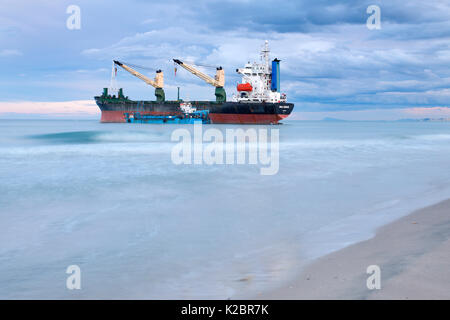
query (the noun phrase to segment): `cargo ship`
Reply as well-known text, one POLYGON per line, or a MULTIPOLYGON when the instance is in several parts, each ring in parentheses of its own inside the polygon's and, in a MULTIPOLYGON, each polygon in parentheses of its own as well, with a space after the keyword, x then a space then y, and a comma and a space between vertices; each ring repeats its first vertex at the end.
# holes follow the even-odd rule
POLYGON ((112 78, 117 72, 117 65, 143 81, 155 88, 156 101, 141 101, 131 100, 123 94, 123 89, 117 89, 117 95, 108 93, 108 88, 103 88, 103 95, 94 97, 101 111, 101 122, 111 122, 115 123, 126 122, 155 123, 190 123, 200 114, 203 123, 224 124, 278 124, 280 120, 288 117, 294 108, 294 104, 287 102, 286 94, 280 92, 280 60, 276 59, 270 61, 270 53, 267 40, 261 51, 259 63, 248 63, 243 67, 235 71, 243 77, 241 83, 237 84, 237 93, 233 95, 231 101, 227 101, 226 93, 224 88, 225 82, 225 74, 222 67, 217 67, 214 79, 196 68, 194 63, 189 63, 173 58, 175 64, 185 69, 215 87, 216 101, 191 101, 187 102, 180 99, 170 101, 165 99, 163 71, 157 69, 155 79, 151 79, 135 70, 137 66, 115 60, 113 64, 112 78), (185 109, 188 103, 190 110, 185 109))

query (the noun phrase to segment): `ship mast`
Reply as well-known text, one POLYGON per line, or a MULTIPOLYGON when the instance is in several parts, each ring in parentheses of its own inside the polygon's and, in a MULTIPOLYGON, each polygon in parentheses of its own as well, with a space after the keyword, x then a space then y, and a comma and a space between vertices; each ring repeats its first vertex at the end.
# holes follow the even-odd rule
POLYGON ((268 43, 268 40, 265 40, 265 42, 260 54, 261 56, 261 61, 264 62, 265 68, 265 70, 268 74, 270 71, 269 67, 270 55, 270 51, 268 43))
POLYGON ((111 78, 110 82, 109 91, 113 94, 118 94, 118 87, 116 79, 117 69, 113 60, 112 67, 111 78))

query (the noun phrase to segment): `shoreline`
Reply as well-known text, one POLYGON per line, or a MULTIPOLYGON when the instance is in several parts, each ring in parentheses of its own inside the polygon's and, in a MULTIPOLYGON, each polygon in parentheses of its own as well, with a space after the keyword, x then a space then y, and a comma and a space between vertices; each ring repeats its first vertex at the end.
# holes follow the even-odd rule
POLYGON ((251 298, 272 300, 285 299, 436 299, 450 299, 450 198, 436 204, 417 210, 378 229, 374 237, 364 241, 356 243, 315 260, 302 269, 299 275, 279 287, 260 294, 251 298), (380 267, 381 274, 381 289, 369 290, 366 285, 367 278, 371 275, 365 272, 370 265, 376 265, 380 267))

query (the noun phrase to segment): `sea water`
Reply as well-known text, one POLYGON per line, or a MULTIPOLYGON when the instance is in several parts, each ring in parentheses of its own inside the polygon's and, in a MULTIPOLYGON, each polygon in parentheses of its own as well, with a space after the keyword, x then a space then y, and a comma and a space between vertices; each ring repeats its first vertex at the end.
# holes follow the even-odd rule
MULTIPOLYGON (((173 130, 190 126, 135 124, 102 124, 97 121, 41 120, 0 120, 0 299, 41 299, 53 298, 70 299, 121 298, 128 299, 229 298, 251 296, 275 286, 298 273, 304 265, 321 256, 372 236, 377 228, 419 208, 450 197, 450 123, 436 122, 322 122, 286 121, 284 125, 255 127, 279 130, 279 172, 274 175, 261 175, 259 165, 175 165, 170 158, 175 142, 170 140, 173 130), (77 265, 81 271, 81 289, 69 290, 66 285, 67 267, 77 265)), ((234 129, 252 127, 210 125, 203 128, 234 129)))

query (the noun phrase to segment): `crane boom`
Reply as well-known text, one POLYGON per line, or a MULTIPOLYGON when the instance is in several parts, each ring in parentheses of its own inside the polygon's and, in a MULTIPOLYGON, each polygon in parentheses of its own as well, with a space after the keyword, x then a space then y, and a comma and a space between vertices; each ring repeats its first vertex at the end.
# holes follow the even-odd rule
POLYGON ((216 87, 224 87, 225 78, 224 75, 224 71, 221 67, 217 68, 215 78, 213 78, 209 76, 198 70, 192 66, 183 62, 178 59, 173 59, 175 63, 176 63, 187 70, 193 74, 197 76, 209 84, 210 84, 216 87))
POLYGON ((143 75, 125 64, 121 62, 114 60, 114 63, 127 71, 131 74, 142 80, 149 85, 153 86, 155 88, 163 88, 163 75, 161 70, 158 70, 156 75, 155 80, 153 80, 143 75))
POLYGON ((190 65, 185 63, 178 59, 173 59, 174 62, 190 72, 216 88, 215 93, 217 102, 226 102, 226 93, 224 89, 225 81, 225 76, 223 68, 221 67, 216 68, 216 74, 214 78, 207 75, 190 65))
POLYGON ((164 84, 164 80, 163 73, 161 70, 157 70, 156 73, 155 80, 153 80, 143 75, 132 68, 121 62, 114 59, 114 63, 129 72, 129 73, 142 80, 149 85, 153 86, 155 89, 155 95, 157 99, 157 101, 164 101, 165 99, 165 94, 163 88, 164 84))

